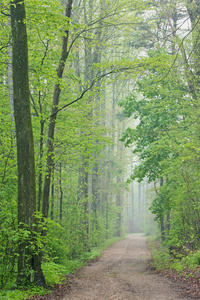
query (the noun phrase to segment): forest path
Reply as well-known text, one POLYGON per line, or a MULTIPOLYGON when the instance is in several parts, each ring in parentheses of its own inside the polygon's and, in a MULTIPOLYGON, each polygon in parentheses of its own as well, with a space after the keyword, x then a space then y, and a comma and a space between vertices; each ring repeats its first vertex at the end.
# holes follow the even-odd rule
POLYGON ((118 300, 178 300, 193 299, 181 296, 180 291, 173 282, 152 272, 148 267, 147 260, 150 255, 147 245, 147 239, 141 234, 135 234, 127 236, 129 237, 116 243, 103 252, 102 257, 97 261, 91 263, 82 269, 78 271, 72 280, 71 291, 61 299, 68 300, 111 300, 109 299, 118 300))

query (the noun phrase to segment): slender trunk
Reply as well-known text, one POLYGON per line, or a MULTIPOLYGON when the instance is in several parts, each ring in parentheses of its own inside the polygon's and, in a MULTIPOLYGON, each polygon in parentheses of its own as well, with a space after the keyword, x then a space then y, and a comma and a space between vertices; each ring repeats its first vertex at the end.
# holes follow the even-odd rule
POLYGON ((198 105, 198 100, 200 92, 200 58, 199 60, 200 54, 200 30, 199 19, 200 5, 200 1, 187 0, 187 4, 186 5, 190 19, 191 23, 192 31, 191 29, 192 35, 192 48, 191 55, 190 59, 188 59, 182 40, 180 41, 178 36, 176 34, 176 37, 179 42, 179 46, 181 51, 184 69, 186 80, 191 94, 193 98, 197 103, 198 105), (192 61, 192 66, 191 64, 192 61))
MULTIPOLYGON (((160 221, 161 237, 162 240, 165 241, 165 232, 164 217, 164 211, 160 221)), ((163 185, 163 177, 161 177, 160 180, 160 187, 164 186, 163 185)))
MULTIPOLYGON (((53 102, 50 120, 48 132, 47 151, 46 173, 44 185, 43 196, 43 203, 42 212, 44 217, 48 217, 49 207, 49 197, 50 189, 51 175, 53 159, 54 143, 55 126, 56 124, 58 104, 59 104, 61 90, 60 83, 58 83, 55 85, 53 97, 53 102)), ((62 78, 68 54, 67 48, 68 44, 69 30, 65 30, 66 35, 63 38, 62 48, 62 52, 59 64, 57 70, 57 75, 58 79, 62 78)), ((67 6, 66 9, 66 14, 65 12, 66 17, 70 18, 71 15, 72 5, 73 0, 68 0, 67 6)))
POLYGON ((39 160, 39 169, 38 186, 38 211, 40 211, 41 207, 42 191, 42 178, 43 164, 42 159, 43 161, 43 152, 44 136, 44 122, 41 121, 40 126, 41 126, 40 131, 40 143, 39 160))
POLYGON ((50 217, 52 221, 54 218, 54 198, 55 190, 54 175, 54 168, 55 170, 54 165, 53 163, 52 170, 52 177, 51 192, 51 202, 50 217))
POLYGON ((105 198, 106 208, 106 237, 108 240, 109 236, 109 215, 108 217, 109 210, 109 206, 107 194, 105 198))
MULTIPOLYGON (((122 214, 121 209, 120 212, 118 212, 117 217, 117 236, 119 236, 120 237, 122 233, 121 231, 122 221, 122 214)), ((119 190, 117 195, 116 198, 116 205, 118 206, 118 210, 119 208, 120 210, 122 206, 121 195, 121 191, 119 190)), ((121 184, 119 183, 121 183, 121 179, 119 176, 117 179, 117 183, 121 184)))
POLYGON ((195 0, 197 1, 192 0, 188 0, 187 3, 187 9, 189 14, 192 27, 192 33, 193 53, 193 66, 195 70, 195 81, 197 92, 197 97, 199 97, 200 87, 200 40, 200 26, 199 22, 200 6, 200 0, 195 0))
POLYGON ((98 164, 96 163, 93 169, 92 178, 92 194, 93 198, 92 205, 92 209, 94 217, 94 226, 96 230, 98 229, 97 220, 97 212, 98 196, 98 164))
POLYGON ((162 241, 165 241, 165 229, 164 222, 164 218, 161 219, 160 227, 161 233, 161 237, 162 241))
POLYGON ((166 223, 167 221, 166 226, 167 234, 169 234, 170 230, 170 211, 167 215, 167 219, 166 223))
POLYGON ((131 214, 131 229, 133 233, 134 231, 134 190, 133 183, 132 181, 131 194, 131 211, 132 209, 131 214))
POLYGON ((84 245, 86 250, 88 250, 90 249, 89 244, 89 231, 90 233, 89 224, 89 211, 88 192, 88 170, 87 172, 88 164, 86 160, 81 164, 83 165, 79 168, 79 172, 78 195, 78 202, 80 206, 81 204, 82 210, 81 222, 80 226, 82 227, 82 234, 84 245))
POLYGON ((63 207, 63 197, 62 182, 62 177, 61 179, 62 173, 62 163, 60 163, 60 178, 59 182, 60 186, 60 225, 62 221, 63 207))
POLYGON ((141 183, 138 183, 138 220, 139 228, 141 228, 141 209, 142 205, 141 200, 141 183))
MULTIPOLYGON (((99 166, 98 157, 95 153, 95 164, 93 169, 92 180, 92 186, 93 204, 92 209, 93 207, 94 221, 94 225, 97 232, 98 228, 97 215, 98 204, 102 203, 103 212, 102 213, 104 216, 105 212, 105 206, 104 199, 100 202, 99 197, 98 188, 99 190, 99 166)), ((101 60, 101 54, 100 47, 101 41, 102 25, 100 20, 99 22, 99 26, 96 31, 95 34, 97 41, 97 42, 94 49, 93 56, 93 64, 100 64, 101 60)), ((101 85, 99 81, 96 86, 97 88, 95 95, 95 101, 96 105, 94 109, 93 110, 93 118, 94 126, 97 126, 101 123, 97 120, 100 114, 100 98, 99 93, 100 95, 101 85)), ((96 76, 100 75, 101 71, 102 70, 98 69, 96 71, 94 75, 94 71, 92 68, 91 73, 91 77, 93 78, 96 76)), ((93 1, 90 1, 90 5, 92 9, 93 6, 93 1)), ((96 144, 98 145, 100 141, 96 140, 96 144)))

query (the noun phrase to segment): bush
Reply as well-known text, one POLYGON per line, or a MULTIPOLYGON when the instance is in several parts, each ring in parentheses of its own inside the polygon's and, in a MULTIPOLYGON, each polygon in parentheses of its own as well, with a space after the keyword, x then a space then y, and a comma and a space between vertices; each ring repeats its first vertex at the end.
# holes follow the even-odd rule
POLYGON ((155 241, 149 241, 151 250, 152 258, 152 265, 158 270, 175 271, 179 273, 179 274, 183 274, 185 271, 185 274, 189 273, 191 277, 192 275, 193 274, 187 271, 192 271, 199 267, 200 265, 200 250, 195 252, 187 252, 190 253, 186 256, 181 253, 178 253, 181 255, 170 255, 170 252, 166 246, 162 246, 161 244, 156 244, 155 241))
POLYGON ((159 250, 154 248, 151 253, 153 258, 152 263, 153 267, 157 269, 158 270, 164 270, 169 268, 170 255, 166 250, 166 249, 159 250))
POLYGON ((53 221, 48 219, 47 222, 47 229, 46 248, 46 254, 48 258, 49 256, 49 260, 53 260, 55 263, 62 264, 63 262, 66 258, 68 253, 64 235, 64 228, 62 227, 58 224, 53 221))
POLYGON ((61 265, 53 262, 45 262, 47 263, 43 263, 42 266, 43 271, 46 281, 46 282, 48 286, 53 286, 51 285, 62 283, 64 280, 64 275, 68 275, 70 273, 66 266, 61 265))
POLYGON ((182 260, 186 268, 194 269, 195 268, 199 267, 200 263, 200 250, 194 253, 189 254, 187 257, 183 258, 183 260, 182 260))

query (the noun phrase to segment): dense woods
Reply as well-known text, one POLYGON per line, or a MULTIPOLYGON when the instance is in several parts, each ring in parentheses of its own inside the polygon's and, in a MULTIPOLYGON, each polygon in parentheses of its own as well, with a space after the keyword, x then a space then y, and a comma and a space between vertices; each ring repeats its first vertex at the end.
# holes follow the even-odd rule
POLYGON ((39 1, 1 0, 0 5, 0 72, 1 76, 0 93, 1 97, 0 108, 0 256, 0 289, 5 290, 34 283, 44 287, 57 280, 49 275, 54 273, 66 274, 75 268, 106 241, 114 237, 123 237, 126 232, 143 232, 160 236, 164 245, 181 247, 192 240, 193 249, 198 249, 200 242, 200 227, 199 124, 200 29, 199 18, 200 2, 192 0, 179 1, 157 0, 152 1, 64 0, 39 1))

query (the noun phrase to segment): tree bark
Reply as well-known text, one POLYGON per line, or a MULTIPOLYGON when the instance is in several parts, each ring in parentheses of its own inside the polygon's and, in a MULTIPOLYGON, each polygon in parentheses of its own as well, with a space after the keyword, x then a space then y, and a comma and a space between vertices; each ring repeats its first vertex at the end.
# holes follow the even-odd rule
MULTIPOLYGON (((160 225, 161 233, 161 237, 162 241, 165 241, 165 231, 164 216, 164 212, 163 215, 160 221, 161 222, 160 225)), ((163 177, 161 177, 160 180, 160 187, 162 187, 164 182, 163 177)))
MULTIPOLYGON (((56 111, 57 111, 60 98, 61 89, 60 87, 60 83, 57 83, 54 88, 53 101, 52 109, 51 114, 48 131, 47 154, 46 170, 46 174, 44 183, 43 196, 43 203, 42 212, 44 217, 48 217, 49 207, 49 196, 50 190, 51 174, 53 161, 54 141, 55 126, 56 124, 57 115, 56 111)), ((67 48, 68 44, 69 30, 65 30, 65 35, 63 38, 62 48, 62 52, 59 64, 57 70, 57 75, 58 79, 62 78, 68 54, 67 48)), ((68 19, 71 15, 72 5, 73 0, 68 0, 68 1, 65 14, 68 19)))
POLYGON ((134 190, 133 181, 131 184, 131 232, 134 232, 134 223, 135 221, 134 217, 135 219, 134 212, 134 190))
POLYGON ((192 27, 192 32, 193 52, 193 66, 195 70, 195 82, 197 86, 198 92, 199 94, 200 84, 200 62, 199 58, 200 54, 200 26, 199 22, 200 8, 200 0, 195 0, 197 1, 192 0, 188 0, 187 3, 187 9, 189 14, 192 27))
POLYGON ((13 54, 12 60, 13 72, 14 113, 16 130, 17 146, 18 183, 18 219, 19 231, 22 237, 19 241, 18 252, 18 276, 17 283, 21 285, 31 281, 33 281, 42 286, 46 285, 42 271, 40 258, 37 251, 33 251, 31 245, 32 241, 34 243, 36 250, 37 248, 36 240, 33 232, 35 229, 35 218, 34 214, 36 210, 36 197, 35 174, 34 147, 29 96, 28 60, 28 51, 26 25, 26 18, 24 1, 20 0, 16 0, 11 2, 10 8, 11 14, 12 44, 13 54), (28 238, 23 238, 24 232, 28 233, 28 238), (34 279, 31 274, 34 270, 34 279))
POLYGON ((89 251, 90 250, 89 241, 89 234, 90 230, 89 225, 89 208, 88 189, 88 162, 83 157, 83 161, 82 164, 79 169, 78 188, 78 203, 80 203, 83 209, 82 208, 81 224, 79 225, 82 225, 82 234, 85 250, 89 251))
POLYGON ((141 183, 138 183, 138 224, 141 231, 141 219, 142 209, 142 205, 141 201, 142 203, 141 190, 141 183))
POLYGON ((7 83, 9 95, 10 106, 11 112, 11 119, 13 126, 13 131, 12 129, 13 137, 15 137, 15 133, 14 118, 14 105, 13 90, 12 73, 12 47, 10 43, 9 42, 8 49, 8 53, 7 51, 8 57, 7 74, 7 83))
POLYGON ((38 211, 40 211, 41 207, 42 191, 42 181, 43 161, 42 163, 43 157, 43 153, 44 137, 44 123, 41 119, 40 126, 40 144, 39 161, 39 169, 38 186, 38 201, 37 203, 38 207, 38 211))
MULTIPOLYGON (((199 58, 200 54, 200 26, 199 21, 200 5, 200 1, 198 0, 197 1, 191 0, 187 0, 186 5, 188 13, 190 18, 191 24, 192 30, 191 28, 192 36, 192 48, 193 48, 191 52, 192 54, 189 60, 188 58, 182 41, 179 42, 179 46, 181 51, 182 56, 185 75, 190 92, 193 98, 197 103, 198 105, 198 100, 200 92, 200 62, 199 58), (192 62, 192 66, 191 64, 190 62, 192 62)), ((178 35, 177 38, 178 40, 178 35)))
POLYGON ((60 188, 60 225, 62 222, 63 207, 63 197, 62 182, 62 163, 60 163, 60 178, 59 182, 60 188))
POLYGON ((50 215, 50 219, 53 220, 54 218, 54 208, 55 194, 54 196, 55 192, 55 188, 54 184, 55 185, 54 181, 54 177, 55 167, 53 163, 52 170, 52 177, 51 192, 51 204, 50 215))
MULTIPOLYGON (((117 218, 116 223, 117 221, 116 228, 117 229, 116 234, 117 236, 121 237, 122 233, 122 213, 120 209, 120 212, 117 213, 117 218)), ((122 200, 121 191, 119 190, 117 195, 116 198, 116 206, 121 209, 122 205, 122 200)), ((117 183, 119 183, 119 186, 122 181, 121 176, 117 176, 117 183)))
POLYGON ((94 226, 96 231, 98 230, 97 215, 98 199, 98 174, 99 170, 98 165, 96 162, 95 165, 93 169, 92 176, 92 209, 94 217, 94 226))

